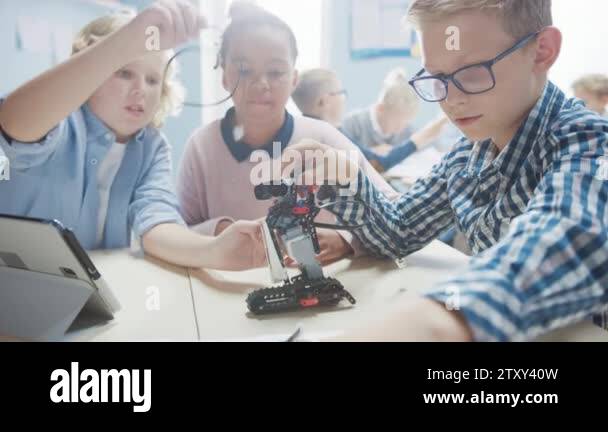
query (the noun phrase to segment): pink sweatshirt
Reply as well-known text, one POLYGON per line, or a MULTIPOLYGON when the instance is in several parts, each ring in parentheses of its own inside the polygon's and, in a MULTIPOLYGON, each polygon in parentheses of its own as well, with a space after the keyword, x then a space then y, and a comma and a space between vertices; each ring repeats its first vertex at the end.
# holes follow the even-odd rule
MULTIPOLYGON (((239 163, 222 137, 221 120, 217 120, 209 125, 197 130, 190 139, 183 156, 177 183, 177 190, 183 216, 186 222, 191 228, 204 235, 213 236, 220 220, 256 220, 264 218, 272 205, 272 201, 257 201, 254 195, 254 185, 251 181, 251 171, 257 165, 248 158, 239 163)), ((293 117, 293 135, 287 146, 297 143, 304 139, 312 139, 335 148, 350 151, 357 151, 360 166, 380 191, 390 199, 395 199, 398 195, 374 169, 354 144, 335 128, 325 122, 303 117, 293 117)), ((350 232, 339 231, 343 238, 351 244, 356 255, 364 254, 363 248, 350 232)), ((335 216, 324 210, 319 214, 317 221, 335 224, 335 216)))

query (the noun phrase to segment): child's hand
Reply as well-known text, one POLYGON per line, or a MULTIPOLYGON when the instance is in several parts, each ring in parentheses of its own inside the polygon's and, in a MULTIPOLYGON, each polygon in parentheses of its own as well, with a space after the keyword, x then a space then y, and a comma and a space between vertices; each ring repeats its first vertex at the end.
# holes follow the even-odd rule
POLYGON ((219 222, 216 227, 215 234, 216 237, 220 235, 228 228, 234 223, 233 221, 226 219, 219 222))
MULTIPOLYGON (((141 12, 133 21, 131 25, 138 33, 137 41, 141 38, 147 42, 150 38, 158 36, 159 47, 161 51, 174 48, 198 37, 201 29, 205 28, 207 24, 205 19, 199 15, 197 8, 187 0, 161 0, 141 12), (149 29, 157 28, 157 32, 149 29)), ((144 43, 142 49, 149 51, 154 44, 144 43)))
POLYGON ((316 185, 320 186, 325 184, 336 185, 347 185, 356 182, 359 168, 357 153, 342 151, 310 139, 304 139, 297 144, 287 148, 283 155, 283 175, 288 176, 293 173, 286 172, 288 167, 295 168, 294 172, 296 184, 312 186, 316 185))
MULTIPOLYGON (((355 252, 351 247, 338 232, 326 229, 317 229, 318 238, 321 251, 316 257, 319 263, 323 266, 329 265, 345 258, 353 254, 355 252)), ((284 255, 284 261, 285 265, 290 268, 298 268, 298 263, 291 257, 284 255)))
POLYGON ((321 265, 325 266, 341 260, 353 254, 354 252, 352 248, 337 231, 322 229, 318 229, 317 232, 321 251, 317 258, 321 265))
POLYGON ((232 224, 219 236, 215 238, 212 246, 209 251, 214 257, 213 268, 229 271, 239 271, 262 267, 266 265, 266 255, 262 238, 261 226, 258 222, 239 221, 232 224))

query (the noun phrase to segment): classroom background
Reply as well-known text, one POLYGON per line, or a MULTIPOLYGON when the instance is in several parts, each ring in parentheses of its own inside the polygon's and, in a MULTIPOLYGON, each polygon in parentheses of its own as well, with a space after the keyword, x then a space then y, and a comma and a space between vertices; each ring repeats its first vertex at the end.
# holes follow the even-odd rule
MULTIPOLYGON (((257 0, 256 3, 284 19, 294 29, 301 53, 297 66, 301 70, 316 67, 332 68, 340 76, 348 93, 347 110, 366 107, 375 102, 386 73, 396 67, 402 67, 414 76, 422 65, 416 54, 416 43, 412 32, 403 28, 400 19, 407 6, 407 0, 257 0)), ((141 10, 153 1, 146 0, 0 0, 0 51, 3 56, 0 71, 0 95, 5 95, 26 81, 69 57, 72 38, 79 29, 96 17, 121 9, 141 10)), ((607 32, 608 2, 595 0, 553 0, 554 21, 564 34, 563 50, 550 78, 570 95, 572 82, 585 73, 608 73, 607 32)), ((192 51, 180 60, 180 76, 188 91, 188 101, 197 103, 220 100, 225 94, 219 84, 219 72, 213 70, 219 30, 226 25, 226 13, 233 0, 194 0, 208 18, 213 29, 202 34, 202 49, 192 51)), ((185 107, 178 117, 170 118, 163 130, 173 147, 173 162, 176 170, 189 135, 199 127, 224 115, 227 104, 218 107, 201 109, 185 107)), ((423 104, 413 126, 422 126, 437 115, 438 105, 423 104)))

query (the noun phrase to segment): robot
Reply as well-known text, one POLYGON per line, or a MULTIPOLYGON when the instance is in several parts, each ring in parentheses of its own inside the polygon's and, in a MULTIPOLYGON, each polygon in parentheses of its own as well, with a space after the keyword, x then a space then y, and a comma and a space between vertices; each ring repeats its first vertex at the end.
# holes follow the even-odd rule
POLYGON ((345 298, 351 305, 356 303, 355 299, 342 285, 337 279, 325 277, 321 266, 316 259, 320 249, 316 228, 326 228, 340 230, 351 230, 357 228, 317 223, 314 220, 322 208, 317 205, 317 199, 335 198, 335 189, 330 186, 321 186, 315 194, 316 187, 294 185, 283 182, 279 185, 260 185, 255 188, 255 195, 258 200, 276 199, 269 212, 263 227, 266 251, 271 274, 274 283, 282 282, 282 285, 258 290, 250 294, 247 299, 248 308, 253 315, 264 315, 323 307, 335 307, 345 298), (281 247, 281 243, 285 247, 287 254, 297 261, 301 274, 292 278, 288 277, 281 247))

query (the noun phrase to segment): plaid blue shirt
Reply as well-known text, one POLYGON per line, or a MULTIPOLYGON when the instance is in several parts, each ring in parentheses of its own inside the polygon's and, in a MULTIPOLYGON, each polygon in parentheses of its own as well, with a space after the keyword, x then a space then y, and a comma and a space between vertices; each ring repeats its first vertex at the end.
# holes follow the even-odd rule
POLYGON ((580 101, 567 98, 555 85, 548 83, 541 97, 513 139, 501 153, 491 141, 473 142, 463 138, 432 172, 398 200, 390 201, 377 191, 366 177, 360 174, 356 192, 374 211, 366 211, 364 205, 342 202, 333 209, 343 224, 364 225, 354 233, 373 254, 383 257, 401 258, 422 248, 455 223, 464 234, 475 256, 462 274, 435 287, 427 296, 459 310, 467 320, 477 341, 514 341, 529 340, 549 331, 595 316, 598 321, 604 319, 598 315, 608 309, 608 121, 585 109, 580 101))

